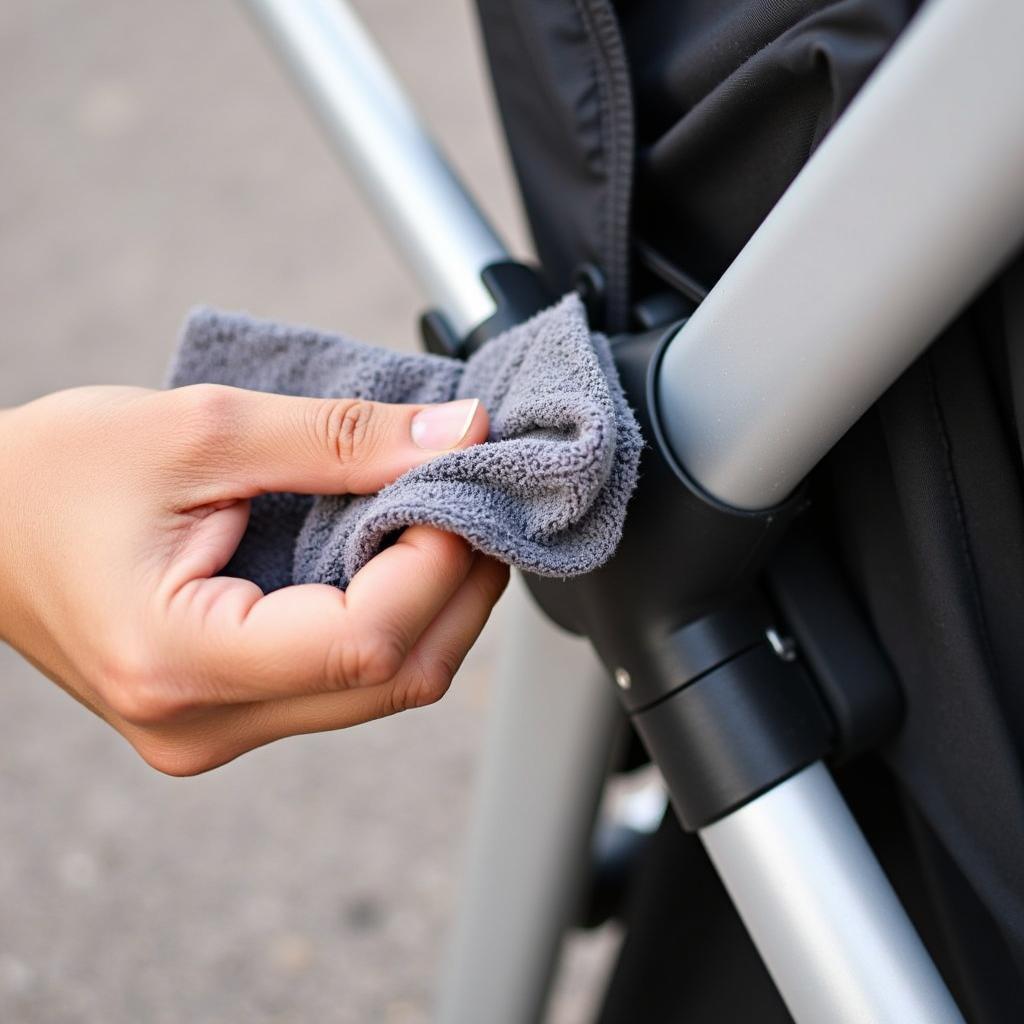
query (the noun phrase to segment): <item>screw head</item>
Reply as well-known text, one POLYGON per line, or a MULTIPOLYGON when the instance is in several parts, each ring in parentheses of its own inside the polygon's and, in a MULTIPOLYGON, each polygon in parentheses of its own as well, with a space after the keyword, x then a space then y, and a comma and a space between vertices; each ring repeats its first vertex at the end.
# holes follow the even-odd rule
POLYGON ((630 689, 631 685, 631 677, 629 672, 623 667, 617 667, 614 673, 614 679, 619 688, 625 691, 630 689))
POLYGON ((792 637, 780 634, 778 630, 772 627, 766 630, 765 636, 777 657, 786 662, 793 662, 797 656, 796 644, 792 637))

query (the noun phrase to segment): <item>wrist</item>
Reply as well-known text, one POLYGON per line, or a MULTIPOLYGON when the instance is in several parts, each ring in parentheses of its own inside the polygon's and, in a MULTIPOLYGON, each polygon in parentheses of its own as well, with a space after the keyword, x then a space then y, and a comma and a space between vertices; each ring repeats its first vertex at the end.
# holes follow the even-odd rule
POLYGON ((15 553, 15 541, 18 531, 17 496, 22 487, 17 465, 18 429, 16 408, 0 409, 0 642, 9 642, 15 614, 13 586, 15 553))

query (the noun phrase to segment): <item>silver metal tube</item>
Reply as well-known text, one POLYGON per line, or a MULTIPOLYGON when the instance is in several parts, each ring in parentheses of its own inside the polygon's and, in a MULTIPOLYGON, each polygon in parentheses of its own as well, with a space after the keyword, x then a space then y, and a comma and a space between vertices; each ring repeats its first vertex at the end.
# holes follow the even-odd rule
POLYGON ((541 1019, 562 938, 587 873, 594 821, 621 712, 615 693, 588 643, 553 627, 536 607, 518 576, 502 605, 503 640, 476 795, 459 911, 435 1018, 440 1024, 532 1024, 541 1019))
POLYGON ((793 1017, 800 1024, 963 1024, 961 1015, 826 768, 818 762, 703 831, 699 835, 793 1017))
POLYGON ((1019 51, 1024 32, 1024 5, 1018 0, 929 0, 783 197, 666 351, 658 383, 659 414, 675 454, 697 482, 718 499, 739 509, 763 509, 784 499, 837 440, 882 393, 1012 253, 1024 234, 1024 79, 1019 51))
POLYGON ((244 0, 320 119, 331 141, 346 163, 433 305, 444 311, 458 335, 466 333, 494 313, 494 302, 478 276, 484 267, 508 257, 504 246, 430 139, 377 48, 347 3, 337 0, 244 0))

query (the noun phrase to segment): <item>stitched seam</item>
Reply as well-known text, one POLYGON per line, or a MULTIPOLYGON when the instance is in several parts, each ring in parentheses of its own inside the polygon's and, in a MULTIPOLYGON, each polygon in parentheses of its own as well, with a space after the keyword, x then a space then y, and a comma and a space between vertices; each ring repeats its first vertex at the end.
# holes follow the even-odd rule
POLYGON ((613 261, 609 215, 612 189, 616 168, 613 154, 609 152, 607 144, 608 99, 606 95, 606 87, 598 57, 600 50, 595 40, 593 28, 585 0, 570 0, 589 44, 587 54, 591 77, 596 93, 598 113, 598 148, 605 177, 604 199, 599 208, 598 236, 602 239, 600 262, 607 275, 608 292, 605 297, 605 315, 610 321, 613 302, 612 294, 617 286, 615 268, 611 265, 613 261))
POLYGON ((995 658, 988 625, 980 593, 976 563, 971 550, 961 496, 952 460, 952 445, 947 424, 940 405, 936 379, 930 353, 924 361, 929 385, 929 403, 942 446, 944 467, 948 491, 955 514, 958 537, 963 558, 966 564, 971 595, 984 653, 990 672, 994 672, 995 658))
POLYGON ((591 43, 591 49, 597 59, 594 64, 600 115, 601 144, 608 157, 606 200, 603 211, 602 235, 605 239, 605 268, 608 275, 606 305, 609 331, 617 331, 626 328, 629 290, 629 242, 633 165, 634 133, 631 87, 625 54, 615 14, 606 0, 575 0, 577 10, 591 43))

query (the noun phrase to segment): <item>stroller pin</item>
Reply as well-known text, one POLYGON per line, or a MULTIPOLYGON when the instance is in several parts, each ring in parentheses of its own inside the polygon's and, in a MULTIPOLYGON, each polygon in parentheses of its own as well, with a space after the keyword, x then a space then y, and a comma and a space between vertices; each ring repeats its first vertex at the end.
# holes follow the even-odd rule
POLYGON ((795 660, 797 655, 795 642, 792 637, 781 635, 773 626, 766 630, 765 635, 775 654, 782 660, 786 662, 791 662, 795 660))

